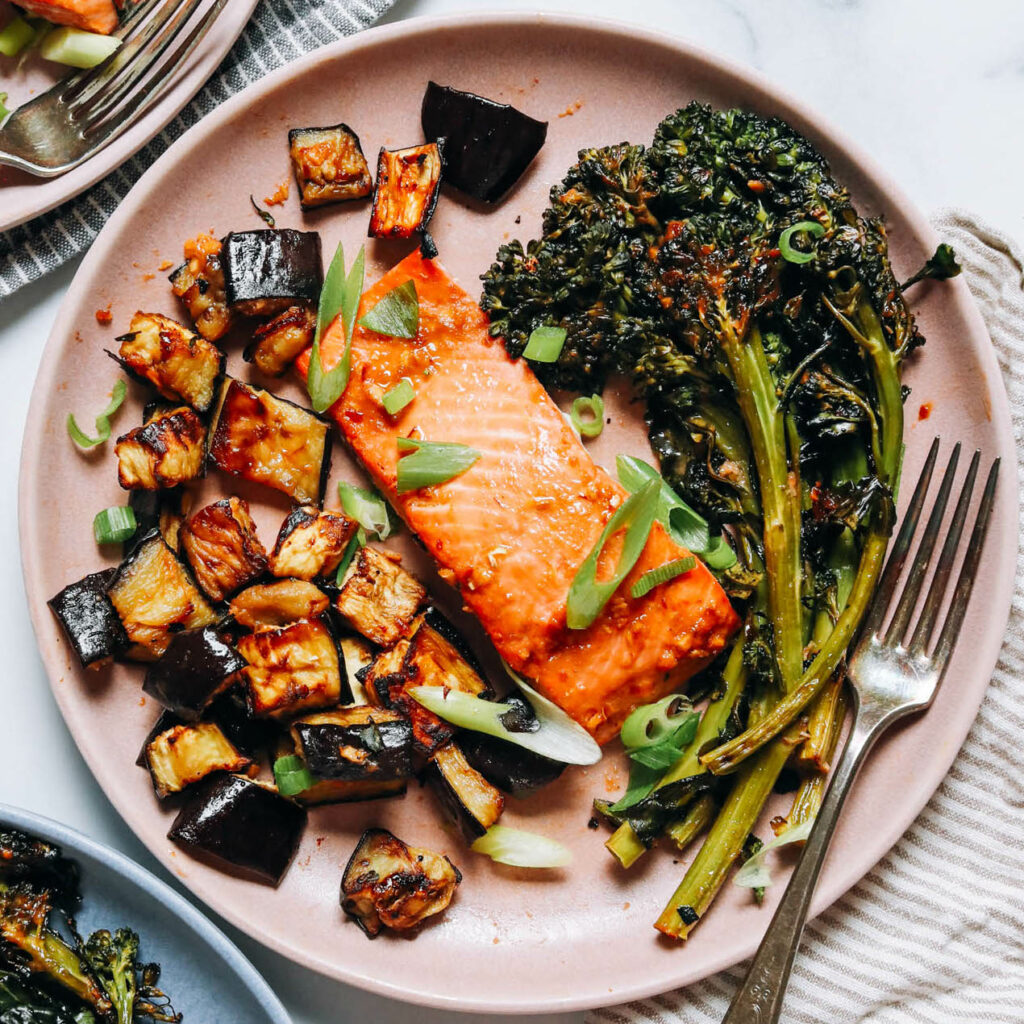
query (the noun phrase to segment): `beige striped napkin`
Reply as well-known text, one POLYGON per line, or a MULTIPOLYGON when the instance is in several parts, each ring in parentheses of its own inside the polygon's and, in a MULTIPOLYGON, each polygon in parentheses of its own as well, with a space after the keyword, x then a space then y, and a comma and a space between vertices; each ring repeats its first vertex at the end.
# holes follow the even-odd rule
MULTIPOLYGON (((988 692, 971 733, 945 781, 909 831, 875 869, 831 909, 808 925, 794 972, 782 1020, 788 1024, 1022 1024, 1024 1016, 1024 558, 1018 552, 1016 582, 1006 640, 988 692)), ((1010 398, 1020 478, 1024 478, 1024 254, 1014 243, 960 210, 940 212, 932 221, 941 238, 953 244, 996 348, 1010 398)), ((687 988, 645 1001, 589 1013, 586 1024, 719 1024, 746 968, 740 966, 687 988)))

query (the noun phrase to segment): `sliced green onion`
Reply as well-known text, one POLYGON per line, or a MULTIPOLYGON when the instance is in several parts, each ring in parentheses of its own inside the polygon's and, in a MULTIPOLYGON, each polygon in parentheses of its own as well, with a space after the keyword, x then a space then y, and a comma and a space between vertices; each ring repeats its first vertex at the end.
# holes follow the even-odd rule
POLYGON ((373 490, 359 487, 342 480, 338 485, 339 498, 345 514, 356 521, 368 534, 372 534, 382 541, 391 536, 392 526, 387 502, 380 494, 373 490))
POLYGON ((11 111, 5 106, 8 96, 7 92, 0 92, 0 122, 9 115, 11 111))
POLYGON ((740 867, 733 879, 734 884, 745 888, 760 889, 770 886, 774 881, 765 862, 768 853, 789 844, 807 840, 814 825, 814 818, 787 829, 764 845, 740 867))
POLYGON ((0 32, 0 52, 3 56, 12 57, 18 55, 31 42, 35 35, 35 31, 30 23, 24 18, 20 16, 14 16, 0 32))
POLYGON ((570 764, 593 764, 600 758, 600 749, 588 734, 589 745, 584 749, 575 733, 567 734, 542 722, 539 728, 531 732, 518 732, 509 730, 501 718, 515 707, 507 703, 486 700, 464 692, 443 686, 413 686, 406 691, 416 701, 443 719, 457 726, 499 738, 551 759, 570 764))
POLYGON ((608 520, 597 542, 578 570, 569 589, 566 605, 568 628, 573 629, 585 629, 595 621, 608 601, 635 565, 646 544, 657 511, 659 488, 657 481, 651 480, 622 504, 608 520), (612 536, 621 529, 626 531, 616 568, 610 579, 602 581, 597 580, 598 565, 601 553, 612 536))
POLYGON ((572 861, 571 851, 561 843, 535 833, 494 824, 471 844, 472 851, 486 855, 496 862, 517 867, 542 869, 564 867, 572 861))
POLYGON ((360 326, 377 333, 396 338, 411 339, 417 337, 419 321, 419 304, 414 280, 409 280, 387 292, 359 321, 360 326))
POLYGON ((288 755, 277 758, 273 765, 273 773, 278 791, 282 796, 291 797, 299 794, 311 788, 316 784, 316 780, 310 772, 302 758, 296 755, 288 755))
POLYGON ((736 562, 736 555, 730 544, 721 536, 711 537, 708 522, 685 503, 668 483, 663 479, 655 468, 642 460, 631 456, 619 455, 616 459, 617 476, 625 490, 635 493, 649 480, 660 480, 661 486, 656 517, 677 544, 698 555, 709 567, 720 571, 727 569, 736 562))
POLYGON ((97 66, 113 54, 122 45, 119 38, 62 26, 46 36, 40 45, 39 52, 44 59, 80 69, 87 69, 97 66))
POLYGON ((791 226, 782 232, 779 239, 779 250, 783 258, 794 264, 805 264, 815 259, 815 253, 813 249, 809 251, 794 248, 792 242, 793 235, 799 233, 805 233, 814 238, 820 238, 826 233, 824 228, 818 221, 801 221, 791 226))
POLYGON ((692 704, 688 699, 678 694, 672 694, 659 701, 638 707, 628 715, 621 728, 620 737, 623 745, 629 750, 658 743, 674 734, 692 712, 692 704))
POLYGON ((73 414, 69 414, 66 422, 67 432, 74 442, 84 448, 90 448, 100 444, 109 439, 111 432, 110 418, 120 407, 126 395, 126 385, 123 380, 118 379, 112 389, 111 400, 107 406, 95 419, 96 438, 90 438, 78 427, 73 414))
POLYGON ((397 441, 399 456, 397 467, 397 492, 401 494, 444 483, 464 473, 481 458, 482 453, 475 449, 464 445, 446 442, 429 442, 399 437, 397 441))
POLYGON ((631 588, 631 595, 634 599, 643 597, 655 588, 695 568, 697 560, 691 556, 686 556, 645 572, 631 588))
POLYGON ((95 516, 93 524, 94 536, 98 544, 120 543, 129 539, 136 533, 137 523, 133 509, 129 506, 114 506, 103 510, 95 516))
POLYGON ((350 539, 339 563, 336 572, 336 583, 341 586, 351 563, 359 549, 366 545, 366 534, 361 526, 350 539))
POLYGON ((541 326, 534 329, 531 333, 522 354, 526 358, 535 362, 552 363, 556 362, 559 358, 567 337, 566 329, 550 326, 541 326))
POLYGON ((600 435, 603 429, 604 405, 602 397, 595 394, 588 397, 582 396, 575 399, 571 407, 570 416, 572 424, 581 435, 590 438, 594 438, 600 435))
POLYGON ((530 705, 540 729, 559 736, 559 746, 563 753, 571 755, 572 761, 562 757, 554 758, 569 763, 589 764, 598 762, 602 756, 601 749, 590 733, 556 704, 536 691, 526 680, 502 660, 503 667, 530 705))
POLYGON ((344 394, 350 374, 352 333, 364 282, 365 252, 361 247, 350 272, 346 277, 343 246, 339 244, 324 279, 319 301, 316 329, 307 374, 307 390, 315 412, 325 412, 344 394), (340 312, 345 340, 344 354, 338 364, 329 372, 324 371, 320 356, 320 337, 340 312))
POLYGON ((415 398, 415 390, 409 377, 404 377, 400 382, 384 394, 382 402, 386 412, 391 416, 395 416, 410 404, 415 398))

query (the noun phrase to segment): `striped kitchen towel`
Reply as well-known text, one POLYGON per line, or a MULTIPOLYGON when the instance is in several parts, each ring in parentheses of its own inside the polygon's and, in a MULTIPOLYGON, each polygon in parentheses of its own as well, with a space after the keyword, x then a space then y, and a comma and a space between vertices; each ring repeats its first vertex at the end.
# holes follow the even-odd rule
MULTIPOLYGON (((1015 589, 1005 643, 978 718, 947 778, 912 827, 882 861, 838 903, 808 925, 792 977, 782 1019, 785 1024, 945 1024, 1020 1024, 1024 1017, 1024 747, 1024 554, 1018 551, 1015 589)), ((1019 480, 1024 481, 1024 253, 1007 238, 960 211, 944 211, 932 219, 939 236, 954 246, 996 349, 1007 386, 1017 447, 1019 480)), ((679 991, 637 1003, 592 1011, 586 1024, 719 1024, 747 967, 742 965, 679 991)))
POLYGON ((277 68, 321 46, 364 29, 391 7, 395 0, 263 0, 231 51, 198 95, 152 141, 118 169, 84 193, 47 214, 0 235, 0 299, 84 252, 132 185, 179 135, 232 95, 277 68))

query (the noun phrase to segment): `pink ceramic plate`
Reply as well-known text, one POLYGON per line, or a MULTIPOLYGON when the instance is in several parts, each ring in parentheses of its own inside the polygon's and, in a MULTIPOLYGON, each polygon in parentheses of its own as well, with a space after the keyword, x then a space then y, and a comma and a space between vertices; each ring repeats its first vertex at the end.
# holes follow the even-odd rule
MULTIPOLYGON (((660 117, 694 97, 723 105, 744 104, 787 118, 821 145, 865 209, 889 215, 895 263, 902 273, 917 266, 937 242, 923 219, 875 168, 806 112, 747 73, 664 37, 582 19, 508 14, 410 23, 376 29, 280 71, 227 103, 185 136, 145 175, 101 233, 67 295, 43 359, 25 438, 20 499, 24 571, 39 644, 60 708, 95 777, 136 833, 198 896, 239 927, 300 964, 392 997, 454 1009, 500 1012, 552 1011, 611 1003, 671 989, 729 966, 752 952, 772 910, 753 906, 747 893, 730 885, 685 948, 661 942, 650 926, 683 871, 668 851, 656 851, 628 874, 616 867, 587 823, 592 797, 618 791, 624 776, 614 752, 591 770, 572 770, 532 801, 512 801, 504 821, 565 839, 576 858, 570 870, 544 875, 503 868, 470 853, 447 831, 429 792, 413 787, 404 799, 316 809, 295 863, 276 892, 194 862, 164 838, 173 813, 158 806, 146 775, 132 761, 158 709, 140 698, 140 669, 123 666, 93 677, 75 668, 44 600, 102 563, 89 529, 95 510, 121 502, 110 445, 90 457, 75 450, 65 435, 65 415, 102 409, 116 373, 103 354, 136 308, 178 313, 159 264, 180 254, 182 240, 198 232, 260 227, 248 195, 267 196, 289 173, 285 134, 290 126, 347 122, 360 133, 366 153, 418 142, 420 98, 429 78, 513 103, 550 123, 548 143, 517 189, 496 210, 444 194, 432 225, 443 263, 471 292, 503 239, 535 236, 547 194, 583 145, 649 140, 660 117), (341 869, 362 829, 373 822, 422 845, 449 851, 466 875, 454 905, 412 941, 388 936, 369 943, 337 907, 341 869), (113 326, 98 327, 93 311, 112 303, 113 326)), ((909 371, 907 478, 912 479, 935 432, 1005 458, 993 529, 984 557, 982 593, 974 603, 948 680, 931 713, 886 738, 854 793, 816 897, 819 912, 863 876, 900 836, 939 784, 968 731, 995 663, 1008 611, 1016 541, 1012 442, 1005 394, 986 334, 962 280, 915 295, 928 345, 909 371), (931 419, 918 423, 918 407, 931 402, 931 419)), ((276 213, 279 225, 319 229, 327 253, 342 239, 351 257, 365 239, 368 207, 358 203, 302 216, 293 195, 276 213)), ((606 466, 622 447, 646 448, 637 409, 621 402, 613 406, 614 424, 591 449, 606 466)), ((242 492, 255 501, 263 539, 270 543, 286 507, 269 496, 242 492)), ((369 242, 367 274, 370 281, 408 250, 405 244, 369 242)), ((135 394, 114 428, 124 431, 139 421, 142 395, 135 394)), ((338 452, 335 474, 356 475, 346 454, 338 452)), ((421 570, 423 560, 406 536, 400 546, 421 570)), ((232 481, 211 477, 206 487, 228 494, 232 481)), ((231 372, 249 374, 233 348, 231 372)))
MULTIPOLYGON (((258 0, 230 0, 175 82, 143 117, 110 145, 88 161, 64 175, 53 179, 36 178, 22 171, 0 166, 0 231, 4 231, 41 215, 80 193, 118 167, 159 133, 192 98, 211 75, 231 48, 249 19, 258 0)), ((30 57, 19 70, 20 58, 0 57, 0 90, 9 93, 8 108, 13 109, 50 88, 70 70, 35 56, 30 57)))

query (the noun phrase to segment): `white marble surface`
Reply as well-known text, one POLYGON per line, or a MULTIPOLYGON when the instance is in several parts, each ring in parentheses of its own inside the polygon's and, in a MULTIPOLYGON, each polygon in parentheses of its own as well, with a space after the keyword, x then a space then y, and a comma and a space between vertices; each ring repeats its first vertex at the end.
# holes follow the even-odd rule
MULTIPOLYGON (((926 211, 945 205, 965 206, 1019 239, 1024 239, 1024 194, 1019 181, 1024 162, 1024 4, 1017 0, 778 0, 539 0, 535 3, 474 3, 469 0, 400 0, 386 20, 482 9, 536 7, 624 19, 671 33, 757 69, 832 121, 870 153, 926 211)), ((18 804, 60 820, 117 847, 163 876, 167 876, 128 830, 92 780, 58 714, 37 655, 25 604, 18 551, 16 496, 20 445, 30 388, 49 329, 76 266, 70 265, 0 304, 0 379, 8 382, 0 403, 0 622, 0 649, 5 665, 0 692, 0 801, 18 804)), ((408 1007, 328 981, 290 963, 226 927, 282 997, 298 1024, 371 1019, 377 1024, 416 1020, 422 1024, 440 1024, 454 1015, 408 1007)), ((582 1013, 530 1018, 535 1024, 580 1024, 582 1013)), ((469 1014, 459 1020, 474 1024, 489 1018, 469 1014)))

